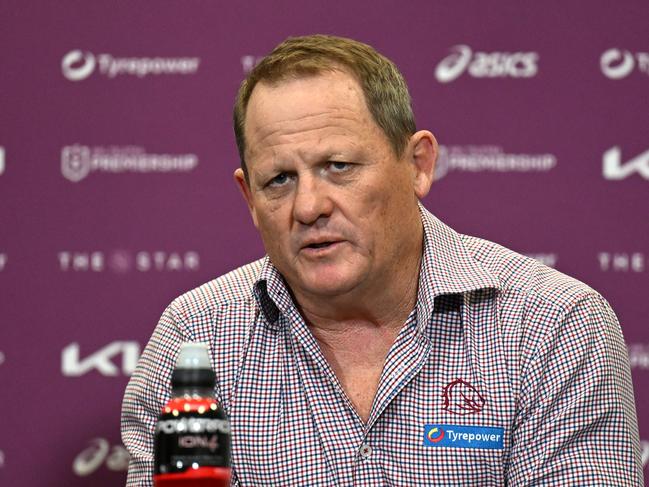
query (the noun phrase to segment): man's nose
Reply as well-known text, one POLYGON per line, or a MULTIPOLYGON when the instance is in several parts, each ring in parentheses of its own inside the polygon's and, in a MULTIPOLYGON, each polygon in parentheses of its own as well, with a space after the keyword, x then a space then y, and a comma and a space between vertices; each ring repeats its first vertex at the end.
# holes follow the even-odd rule
POLYGON ((326 217, 330 216, 333 208, 333 204, 324 182, 319 180, 315 177, 306 176, 299 179, 296 190, 293 212, 295 220, 303 224, 308 225, 315 223, 320 218, 326 217))

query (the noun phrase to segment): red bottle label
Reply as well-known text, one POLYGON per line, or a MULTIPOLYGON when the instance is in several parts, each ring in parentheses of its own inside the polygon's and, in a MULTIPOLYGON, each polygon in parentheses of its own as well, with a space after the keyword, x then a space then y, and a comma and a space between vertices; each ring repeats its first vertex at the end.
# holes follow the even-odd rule
POLYGON ((155 435, 155 467, 154 482, 156 487, 171 486, 230 486, 230 425, 224 412, 213 398, 173 398, 165 406, 156 426, 155 435))

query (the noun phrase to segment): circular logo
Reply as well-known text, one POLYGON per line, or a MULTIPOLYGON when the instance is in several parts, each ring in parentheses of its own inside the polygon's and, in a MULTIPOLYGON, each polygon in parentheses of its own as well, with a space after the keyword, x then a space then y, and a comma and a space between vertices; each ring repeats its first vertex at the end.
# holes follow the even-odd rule
POLYGON ((633 69, 635 64, 633 56, 629 51, 624 50, 624 51, 615 48, 605 51, 602 55, 600 61, 600 66, 604 75, 611 79, 620 79, 629 75, 633 69))
POLYGON ((428 440, 434 443, 436 443, 440 441, 444 438, 445 434, 445 431, 441 428, 437 427, 433 427, 428 433, 427 436, 428 440))
POLYGON ((94 55, 89 52, 84 53, 80 50, 73 50, 64 56, 61 63, 62 73, 69 81, 79 81, 88 77, 94 70, 96 63, 94 55))

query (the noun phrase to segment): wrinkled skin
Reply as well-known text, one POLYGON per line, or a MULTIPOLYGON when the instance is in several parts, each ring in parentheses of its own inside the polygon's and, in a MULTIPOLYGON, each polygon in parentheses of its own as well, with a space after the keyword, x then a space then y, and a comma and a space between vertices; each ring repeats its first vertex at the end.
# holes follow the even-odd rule
POLYGON ((381 324, 402 308, 413 309, 422 241, 422 228, 416 201, 427 194, 431 184, 437 144, 430 132, 420 131, 412 136, 401 158, 397 158, 385 135, 372 119, 359 84, 352 76, 341 70, 313 76, 287 80, 274 85, 260 83, 255 87, 247 109, 245 133, 247 144, 246 160, 249 174, 249 184, 240 169, 235 172, 235 178, 247 203, 271 260, 285 278, 301 308, 317 321, 317 317, 336 320, 364 319, 381 324))

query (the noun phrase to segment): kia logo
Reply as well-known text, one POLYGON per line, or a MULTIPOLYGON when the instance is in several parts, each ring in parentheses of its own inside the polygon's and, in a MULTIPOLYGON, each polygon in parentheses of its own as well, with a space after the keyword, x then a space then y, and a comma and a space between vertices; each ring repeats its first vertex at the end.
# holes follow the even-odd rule
POLYGON ((140 355, 140 347, 137 341, 114 341, 109 344, 83 358, 80 357, 80 348, 79 343, 73 342, 64 348, 61 355, 61 371, 64 376, 73 377, 77 377, 82 376, 91 371, 94 370, 105 376, 131 375, 135 369, 140 355), (118 367, 113 361, 113 359, 121 356, 121 367, 118 367))
POLYGON ((626 162, 622 162, 621 148, 618 146, 613 146, 603 154, 603 177, 608 180, 622 180, 636 173, 644 178, 649 180, 649 149, 626 162))

